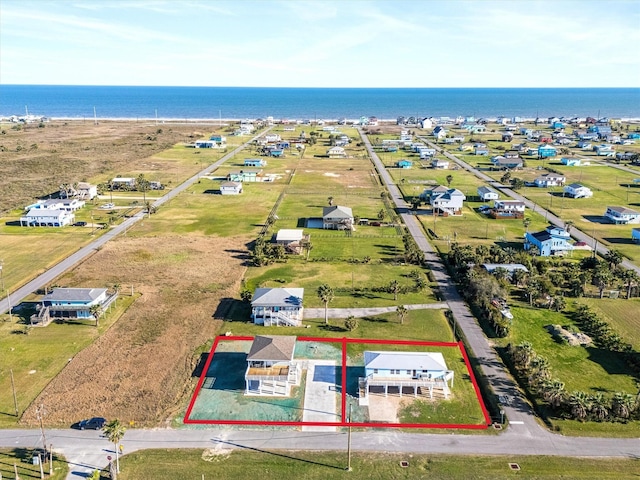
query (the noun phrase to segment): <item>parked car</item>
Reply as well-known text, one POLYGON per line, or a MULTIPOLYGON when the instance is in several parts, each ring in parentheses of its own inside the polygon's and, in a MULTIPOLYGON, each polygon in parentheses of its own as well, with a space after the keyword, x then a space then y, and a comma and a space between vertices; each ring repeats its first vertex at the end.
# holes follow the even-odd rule
POLYGON ((481 205, 478 209, 479 212, 484 213, 485 213, 492 209, 491 208, 489 205, 481 205))
POLYGON ((106 419, 102 417, 92 417, 94 418, 86 419, 82 420, 76 424, 78 429, 83 430, 89 429, 98 430, 102 429, 106 423, 106 419))
POLYGON ((115 207, 114 203, 107 203, 105 204, 104 204, 99 208, 104 209, 110 209, 115 207))

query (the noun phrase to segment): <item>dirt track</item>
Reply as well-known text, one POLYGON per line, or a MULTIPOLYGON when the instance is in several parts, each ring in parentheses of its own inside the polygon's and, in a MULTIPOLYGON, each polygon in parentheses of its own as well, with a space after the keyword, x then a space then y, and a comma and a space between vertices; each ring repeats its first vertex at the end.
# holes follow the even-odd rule
POLYGON ((45 389, 23 416, 22 424, 36 424, 35 406, 44 401, 47 413, 47 425, 67 425, 83 417, 98 415, 118 419, 124 422, 135 421, 137 425, 156 425, 168 419, 192 392, 195 380, 191 377, 199 357, 193 352, 218 333, 220 322, 211 317, 223 297, 236 297, 244 270, 241 259, 232 257, 226 250, 242 250, 247 239, 210 237, 192 235, 157 238, 120 238, 108 244, 99 252, 64 277, 64 283, 75 285, 88 284, 99 278, 102 282, 121 283, 124 296, 132 283, 142 295, 115 324, 92 345, 79 353, 45 389))

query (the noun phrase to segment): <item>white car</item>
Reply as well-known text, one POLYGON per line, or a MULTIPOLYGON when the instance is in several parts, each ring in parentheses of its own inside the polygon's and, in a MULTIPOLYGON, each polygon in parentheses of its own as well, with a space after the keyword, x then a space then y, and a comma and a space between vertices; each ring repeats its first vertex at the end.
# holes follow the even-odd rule
POLYGON ((115 207, 115 204, 113 203, 106 203, 99 208, 104 209, 110 209, 115 207))

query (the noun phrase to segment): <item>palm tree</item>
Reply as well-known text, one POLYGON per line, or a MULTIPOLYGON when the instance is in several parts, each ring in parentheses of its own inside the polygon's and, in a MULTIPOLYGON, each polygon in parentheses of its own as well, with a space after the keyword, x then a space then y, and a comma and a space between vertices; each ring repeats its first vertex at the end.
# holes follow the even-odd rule
POLYGON ((608 403, 601 391, 590 397, 591 407, 590 411, 594 418, 598 421, 604 421, 607 417, 609 413, 608 408, 608 403))
POLYGON ((403 305, 399 305, 396 310, 396 312, 397 316, 400 321, 402 325, 406 316, 408 312, 408 309, 403 305))
POLYGON ((582 421, 587 417, 587 414, 590 409, 591 404, 589 396, 585 392, 579 391, 574 391, 569 398, 569 404, 571 411, 571 415, 576 419, 582 421))
POLYGON ((567 220, 565 223, 565 231, 566 229, 567 233, 570 233, 572 227, 574 226, 575 222, 571 220, 567 220))
POLYGON ((636 401, 633 395, 626 393, 622 392, 618 392, 613 396, 611 408, 614 415, 619 418, 624 419, 628 419, 635 408, 636 404, 636 401))
POLYGON ((115 419, 108 423, 104 426, 103 431, 108 440, 114 444, 114 448, 116 452, 116 472, 120 474, 119 461, 119 444, 125 433, 126 429, 119 420, 115 419))
POLYGON ((448 186, 449 188, 453 180, 453 176, 451 175, 447 175, 446 179, 448 186))
POLYGON ((99 318, 102 314, 102 307, 99 305, 92 305, 89 309, 90 314, 94 317, 95 321, 95 326, 98 327, 99 323, 99 318))
POLYGON ((136 180, 137 190, 143 192, 143 203, 145 204, 147 203, 146 198, 146 192, 149 186, 149 182, 145 179, 144 174, 141 173, 137 178, 136 180))
POLYGON ((557 408, 562 404, 566 394, 565 387, 564 383, 556 379, 545 382, 543 389, 543 398, 553 407, 557 408))
POLYGON ((608 265, 604 263, 600 263, 596 268, 593 277, 599 290, 599 298, 603 298, 604 294, 604 290, 611 284, 614 278, 613 273, 609 270, 608 265))
POLYGON ((394 301, 397 301, 399 290, 400 292, 400 286, 397 280, 392 280, 394 281, 391 281, 388 287, 388 291, 394 295, 394 301))
POLYGON ((325 310, 325 324, 328 324, 328 304, 333 300, 334 296, 334 290, 326 283, 319 286, 317 290, 317 294, 320 299, 324 304, 325 310))
POLYGON ((614 249, 610 249, 604 256, 605 261, 607 261, 609 265, 611 270, 616 270, 618 266, 622 263, 623 259, 622 253, 619 251, 614 249))
POLYGON ((528 229, 531 223, 531 219, 529 217, 525 217, 523 220, 523 224, 525 228, 525 231, 528 232, 528 229))
POLYGON ((632 288, 633 286, 637 286, 640 281, 640 277, 634 270, 628 269, 623 272, 622 278, 623 278, 625 282, 627 290, 627 294, 626 298, 629 299, 631 298, 632 288))
POLYGON ((518 368, 523 369, 528 369, 531 361, 533 357, 533 350, 531 342, 524 341, 514 347, 513 358, 514 362, 518 368))
POLYGON ((551 301, 549 305, 551 309, 552 308, 557 312, 563 311, 566 307, 566 302, 563 296, 559 295, 561 296, 554 296, 551 301))
POLYGON ((351 315, 346 318, 345 322, 345 326, 349 331, 353 331, 358 328, 359 324, 359 322, 357 318, 356 318, 352 315, 351 315))

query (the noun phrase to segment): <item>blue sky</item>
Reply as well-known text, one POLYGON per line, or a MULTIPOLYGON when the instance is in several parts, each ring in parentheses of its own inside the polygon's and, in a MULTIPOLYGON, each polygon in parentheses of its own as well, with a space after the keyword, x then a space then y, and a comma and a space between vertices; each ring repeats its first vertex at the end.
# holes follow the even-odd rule
POLYGON ((0 84, 35 84, 326 87, 640 87, 640 4, 637 0, 475 1, 450 0, 376 1, 359 0, 325 1, 286 0, 282 1, 152 0, 0 0, 0 84))

